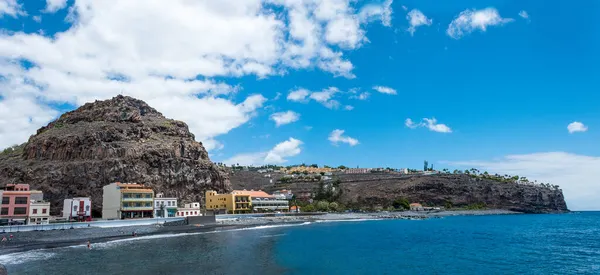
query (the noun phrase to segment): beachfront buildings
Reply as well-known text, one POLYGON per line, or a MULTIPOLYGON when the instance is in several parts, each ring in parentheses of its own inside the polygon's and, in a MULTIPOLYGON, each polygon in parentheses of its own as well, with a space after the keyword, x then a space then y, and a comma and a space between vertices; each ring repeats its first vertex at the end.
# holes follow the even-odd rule
POLYGON ((49 224, 50 214, 50 202, 46 202, 41 200, 31 200, 29 206, 29 213, 28 217, 27 224, 49 224))
POLYGON ((103 198, 102 219, 121 219, 144 218, 148 218, 153 216, 154 191, 150 188, 142 184, 132 183, 125 183, 115 182, 103 187, 103 198))
POLYGON ((199 216, 203 216, 202 215, 200 207, 200 203, 196 202, 191 203, 185 204, 183 208, 178 208, 176 214, 177 217, 199 216))
POLYGON ((251 212, 250 203, 250 196, 247 194, 242 194, 238 191, 234 191, 228 194, 219 194, 215 191, 210 190, 206 192, 205 201, 206 209, 212 211, 219 212, 223 210, 229 213, 236 214, 243 213, 247 213, 251 212))
POLYGON ((0 209, 0 218, 8 219, 11 222, 15 222, 26 223, 29 212, 30 201, 31 195, 30 188, 28 184, 7 184, 1 194, 2 198, 2 203, 0 209))
POLYGON ((424 209, 422 205, 418 203, 411 203, 410 206, 410 210, 413 211, 423 211, 424 209))
POLYGON ((224 210, 228 213, 236 214, 240 213, 259 212, 288 211, 289 205, 288 201, 285 197, 285 195, 277 197, 260 190, 258 191, 235 190, 228 194, 219 194, 214 191, 206 191, 206 209, 214 211, 224 210))
POLYGON ((154 217, 175 217, 177 213, 177 209, 178 203, 177 198, 168 197, 164 197, 164 193, 158 193, 154 199, 154 217))
POLYGON ((85 221, 91 221, 91 199, 88 197, 74 197, 76 198, 66 199, 64 201, 62 215, 62 217, 68 220, 85 221))

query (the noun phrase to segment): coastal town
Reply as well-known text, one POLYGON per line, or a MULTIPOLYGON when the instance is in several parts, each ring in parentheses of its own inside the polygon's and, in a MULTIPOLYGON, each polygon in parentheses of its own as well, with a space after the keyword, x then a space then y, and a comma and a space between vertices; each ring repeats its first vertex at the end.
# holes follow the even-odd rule
MULTIPOLYGON (((2 202, 0 216, 0 226, 17 225, 44 225, 52 223, 77 222, 89 222, 95 220, 119 220, 165 218, 181 218, 199 216, 209 216, 229 214, 284 213, 315 212, 321 211, 338 212, 342 210, 337 202, 318 201, 318 190, 301 191, 295 194, 291 190, 285 189, 275 190, 270 194, 262 190, 236 190, 221 194, 213 190, 206 191, 201 202, 183 202, 177 197, 167 196, 162 192, 157 192, 145 183, 129 183, 113 182, 103 187, 101 216, 93 217, 91 197, 81 197, 65 198, 59 216, 50 216, 50 202, 45 201, 43 191, 31 189, 29 184, 6 184, 0 191, 2 202)), ((403 175, 433 175, 450 173, 445 169, 438 172, 425 160, 423 170, 383 168, 350 168, 343 166, 335 167, 312 165, 301 165, 285 167, 269 166, 254 167, 244 166, 231 166, 232 171, 252 171, 259 174, 271 184, 277 173, 279 183, 306 179, 330 183, 335 176, 350 175, 380 174, 403 175)), ((449 206, 439 205, 424 206, 419 202, 410 202, 403 199, 394 202, 394 207, 388 210, 435 211, 449 206)), ((472 169, 453 173, 478 175, 484 177, 496 177, 472 169)), ((517 180, 522 184, 529 183, 525 178, 507 176, 502 178, 517 180)))

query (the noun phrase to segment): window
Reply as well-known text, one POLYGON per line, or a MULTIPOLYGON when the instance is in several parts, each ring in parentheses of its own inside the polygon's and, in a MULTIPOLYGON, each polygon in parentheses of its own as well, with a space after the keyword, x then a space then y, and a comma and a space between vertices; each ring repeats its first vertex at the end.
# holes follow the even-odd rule
POLYGON ((85 207, 86 211, 90 211, 90 206, 88 205, 86 206, 85 207))
POLYGON ((194 214, 197 215, 197 211, 194 211, 194 214))
POLYGON ((141 207, 141 203, 137 202, 139 203, 135 203, 136 208, 137 207, 141 207))
POLYGON ((74 205, 76 206, 73 206, 73 210, 76 211, 78 210, 78 206, 74 205))
POLYGON ((136 198, 141 198, 141 194, 136 194, 136 198))
POLYGON ((17 215, 22 215, 26 214, 27 208, 25 207, 15 207, 14 210, 14 214, 17 215))
POLYGON ((146 208, 147 207, 151 207, 151 203, 147 202, 149 203, 145 203, 146 208))
POLYGON ((189 215, 189 213, 190 212, 186 211, 186 215, 189 215))
POLYGON ((42 209, 42 214, 46 214, 47 213, 47 209, 45 208, 42 209))
POLYGON ((28 204, 28 198, 26 197, 16 197, 15 200, 15 204, 28 204))
POLYGON ((8 208, 1 208, 0 213, 0 215, 8 215, 8 208))
POLYGON ((37 214, 38 210, 37 212, 38 209, 32 209, 32 213, 35 214, 37 214))
POLYGON ((151 195, 150 194, 146 194, 145 198, 146 197, 147 198, 151 198, 151 195))
POLYGON ((10 197, 3 197, 2 200, 2 204, 10 204, 10 197))
POLYGON ((159 207, 160 205, 160 204, 157 200, 156 202, 156 207, 159 207))

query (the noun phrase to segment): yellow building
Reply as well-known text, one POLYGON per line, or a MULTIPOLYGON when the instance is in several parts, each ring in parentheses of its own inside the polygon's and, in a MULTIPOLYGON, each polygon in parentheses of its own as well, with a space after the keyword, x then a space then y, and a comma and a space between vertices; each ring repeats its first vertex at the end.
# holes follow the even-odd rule
POLYGON ((251 202, 249 194, 242 194, 235 191, 228 194, 219 194, 215 191, 210 191, 210 190, 206 192, 205 202, 206 206, 206 210, 226 210, 227 212, 232 214, 247 213, 251 212, 251 202))
POLYGON ((263 191, 245 190, 235 190, 228 194, 219 194, 214 191, 207 191, 205 201, 207 210, 224 210, 228 213, 234 214, 256 212, 269 212, 280 211, 287 212, 289 208, 289 202, 284 198, 278 198, 274 195, 270 195, 263 191))

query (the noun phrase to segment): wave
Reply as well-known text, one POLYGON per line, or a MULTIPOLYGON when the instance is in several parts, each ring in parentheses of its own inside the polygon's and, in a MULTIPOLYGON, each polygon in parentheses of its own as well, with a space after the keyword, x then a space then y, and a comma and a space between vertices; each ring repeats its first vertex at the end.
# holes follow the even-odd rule
POLYGON ((7 265, 16 265, 25 263, 30 261, 43 260, 47 260, 55 256, 57 254, 46 249, 37 249, 39 250, 34 250, 23 252, 12 253, 10 254, 0 255, 0 263, 7 265))

